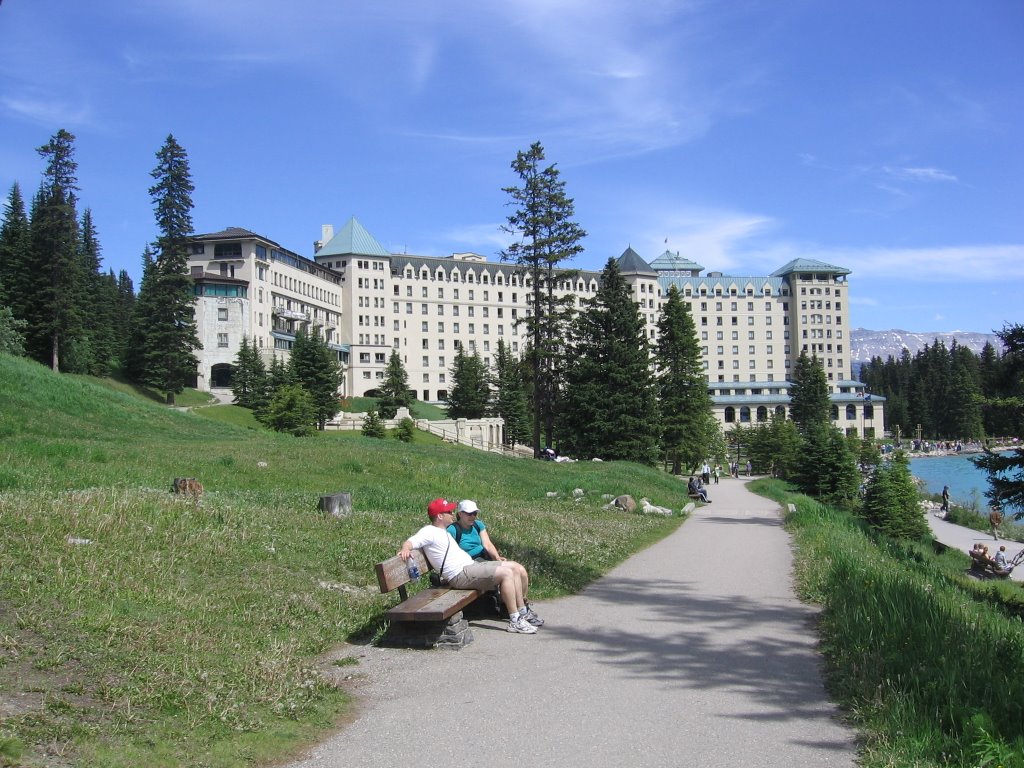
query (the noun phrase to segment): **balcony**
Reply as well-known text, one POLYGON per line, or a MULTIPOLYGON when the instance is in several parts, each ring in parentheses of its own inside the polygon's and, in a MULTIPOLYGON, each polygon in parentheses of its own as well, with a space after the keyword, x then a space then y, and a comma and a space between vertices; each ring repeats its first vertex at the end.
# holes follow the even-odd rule
POLYGON ((287 309, 282 307, 275 306, 272 310, 273 314, 285 318, 293 320, 298 320, 307 322, 309 321, 309 317, 307 313, 299 311, 287 309))

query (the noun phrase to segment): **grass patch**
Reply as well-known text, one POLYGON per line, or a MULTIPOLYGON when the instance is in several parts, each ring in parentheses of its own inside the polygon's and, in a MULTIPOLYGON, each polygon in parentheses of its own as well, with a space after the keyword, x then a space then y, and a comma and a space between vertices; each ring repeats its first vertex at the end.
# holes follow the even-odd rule
MULTIPOLYGON (((800 596, 823 606, 820 629, 830 691, 865 736, 861 761, 864 766, 983 766, 1024 767, 1024 627, 986 583, 969 582, 963 574, 968 556, 952 551, 937 556, 928 542, 906 544, 875 540, 856 517, 792 493, 779 481, 757 481, 753 489, 783 503, 795 503, 798 512, 787 516, 787 528, 793 533, 797 549, 795 568, 800 596)), ((1018 584, 1001 584, 1000 588, 1019 595, 1018 584)))
POLYGON ((679 481, 650 468, 616 462, 559 464, 512 459, 441 443, 419 432, 413 444, 334 432, 299 438, 254 429, 208 414, 233 411, 227 405, 186 412, 169 409, 130 392, 55 373, 31 362, 0 356, 0 582, 0 764, 41 765, 60 753, 63 765, 115 768, 144 765, 236 768, 284 761, 332 726, 349 703, 316 672, 319 657, 345 640, 373 638, 395 596, 379 595, 372 564, 393 555, 405 538, 426 521, 425 502, 437 496, 478 499, 499 547, 531 570, 531 593, 538 599, 572 593, 680 524, 681 519, 624 515, 603 510, 602 494, 632 494, 678 510, 688 501, 679 481), (338 521, 315 509, 322 492, 351 491, 355 513, 338 521), (200 478, 206 491, 199 503, 169 494, 172 478, 200 478), (587 491, 581 502, 571 500, 576 487, 587 491))
MULTIPOLYGON (((433 420, 439 420, 448 418, 444 408, 437 405, 415 400, 410 410, 413 418, 433 420)), ((348 399, 348 406, 342 409, 347 412, 365 413, 372 409, 376 409, 378 402, 378 398, 366 397, 356 397, 348 399)))

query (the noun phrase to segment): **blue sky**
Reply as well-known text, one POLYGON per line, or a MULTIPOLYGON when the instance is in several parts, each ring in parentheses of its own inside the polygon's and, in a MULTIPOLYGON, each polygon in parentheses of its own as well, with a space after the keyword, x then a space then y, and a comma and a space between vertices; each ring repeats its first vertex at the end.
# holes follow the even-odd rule
POLYGON ((1019 301, 1024 293, 1024 3, 1014 0, 803 1, 572 0, 432 1, 262 0, 1 0, 0 19, 0 188, 4 197, 16 180, 30 198, 44 169, 35 149, 62 127, 75 134, 82 207, 92 208, 107 268, 126 269, 138 282, 143 248, 156 234, 148 191, 156 153, 170 132, 187 149, 193 174, 196 232, 244 226, 308 257, 324 223, 340 226, 354 214, 388 249, 422 255, 475 251, 495 260, 507 237, 502 233, 515 154, 538 139, 559 168, 587 236, 577 267, 595 269, 630 246, 650 261, 667 247, 715 271, 763 275, 800 256, 851 268, 851 326, 918 331, 991 330, 1024 320, 1019 301))

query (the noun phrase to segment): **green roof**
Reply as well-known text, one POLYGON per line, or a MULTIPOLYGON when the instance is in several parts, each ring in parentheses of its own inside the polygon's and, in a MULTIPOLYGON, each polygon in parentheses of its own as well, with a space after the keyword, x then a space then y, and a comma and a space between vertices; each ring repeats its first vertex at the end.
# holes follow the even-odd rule
POLYGON ((381 245, 353 216, 335 236, 316 253, 317 258, 328 256, 349 256, 356 255, 384 257, 389 257, 393 255, 381 245))
POLYGON ((800 258, 792 260, 782 267, 771 274, 774 277, 781 277, 796 272, 815 272, 842 275, 846 275, 850 274, 850 270, 812 259, 800 258))
POLYGON ((678 252, 674 253, 668 250, 666 250, 651 263, 651 267, 657 271, 677 274, 685 272, 688 276, 693 273, 702 271, 704 267, 693 261, 681 256, 678 252))

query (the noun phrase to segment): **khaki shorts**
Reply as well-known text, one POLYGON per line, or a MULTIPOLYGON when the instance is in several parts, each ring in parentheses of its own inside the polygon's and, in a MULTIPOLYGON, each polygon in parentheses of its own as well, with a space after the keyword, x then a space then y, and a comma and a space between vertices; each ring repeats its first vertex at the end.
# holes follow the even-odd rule
POLYGON ((487 561, 485 562, 475 562, 469 565, 453 579, 448 582, 449 586, 458 589, 475 589, 481 591, 487 591, 495 589, 499 582, 496 571, 502 564, 497 561, 487 561))

